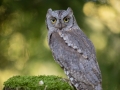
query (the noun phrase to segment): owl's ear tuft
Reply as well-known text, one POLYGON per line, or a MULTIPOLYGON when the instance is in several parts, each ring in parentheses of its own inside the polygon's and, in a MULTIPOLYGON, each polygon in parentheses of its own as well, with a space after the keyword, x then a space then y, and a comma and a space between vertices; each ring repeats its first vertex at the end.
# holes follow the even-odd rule
POLYGON ((48 13, 50 14, 52 11, 52 9, 50 7, 47 12, 48 13))
POLYGON ((68 6, 67 11, 70 13, 68 14, 73 14, 73 12, 71 8, 69 7, 68 6))

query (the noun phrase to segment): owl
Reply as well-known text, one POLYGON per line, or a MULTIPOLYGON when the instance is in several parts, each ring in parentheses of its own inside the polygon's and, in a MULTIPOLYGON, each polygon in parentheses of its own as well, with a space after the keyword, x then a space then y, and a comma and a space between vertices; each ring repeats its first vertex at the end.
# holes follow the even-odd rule
POLYGON ((63 68, 65 73, 69 79, 71 83, 76 89, 77 90, 102 90, 102 86, 101 83, 102 81, 101 72, 99 68, 98 61, 97 63, 95 49, 92 43, 83 32, 79 27, 73 14, 72 8, 68 7, 67 10, 56 10, 48 9, 46 16, 46 23, 48 31, 48 42, 54 58, 57 63, 63 68))

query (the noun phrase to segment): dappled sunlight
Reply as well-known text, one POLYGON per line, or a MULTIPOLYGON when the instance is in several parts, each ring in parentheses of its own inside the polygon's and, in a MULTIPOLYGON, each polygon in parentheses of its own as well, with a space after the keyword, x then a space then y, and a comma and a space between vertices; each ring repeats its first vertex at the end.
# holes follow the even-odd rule
POLYGON ((95 17, 91 18, 93 17, 90 18, 90 17, 86 18, 85 19, 86 24, 88 24, 88 25, 93 31, 98 32, 102 32, 104 29, 104 24, 103 26, 102 22, 100 22, 98 18, 93 18, 95 17))
POLYGON ((11 60, 15 60, 20 59, 18 58, 24 55, 26 54, 24 54, 25 52, 26 47, 25 40, 22 34, 18 33, 14 33, 10 39, 9 42, 8 55, 10 57, 7 57, 11 60))
MULTIPOLYGON (((98 14, 99 18, 103 21, 106 26, 108 26, 108 27, 110 30, 111 31, 114 33, 120 33, 120 29, 118 28, 120 28, 119 23, 120 25, 120 18, 117 13, 118 12, 115 12, 113 8, 108 6, 102 6, 98 8, 98 14)), ((120 14, 119 13, 119 15, 120 15, 120 14)))
MULTIPOLYGON (((94 17, 98 18, 98 20, 102 21, 102 23, 108 27, 110 31, 117 34, 118 33, 120 33, 120 28, 119 30, 120 26, 119 23, 120 25, 120 16, 119 18, 120 15, 119 10, 120 10, 118 6, 120 6, 119 3, 120 5, 120 1, 116 0, 110 0, 110 4, 113 6, 106 5, 102 4, 104 5, 98 5, 93 2, 89 2, 84 5, 83 10, 84 14, 89 17, 93 17, 96 18, 94 17)), ((96 23, 96 22, 93 21, 93 23, 96 23)), ((92 26, 94 27, 95 24, 92 26)))
POLYGON ((11 77, 16 75, 20 75, 20 73, 19 72, 12 69, 8 69, 6 70, 0 70, 0 90, 2 90, 3 84, 3 82, 10 78, 11 77))
POLYGON ((7 20, 3 22, 2 23, 1 27, 1 31, 0 35, 5 36, 3 37, 8 36, 13 33, 14 29, 14 27, 12 27, 10 22, 7 20))
POLYGON ((116 16, 115 12, 112 7, 108 7, 110 6, 102 5, 104 6, 100 6, 98 9, 98 14, 99 18, 103 20, 104 21, 108 22, 113 20, 113 18, 114 20, 116 16))
POLYGON ((38 62, 34 63, 34 67, 33 65, 30 70, 31 70, 31 75, 55 75, 65 77, 65 75, 63 72, 62 74, 60 70, 62 69, 60 67, 58 68, 57 64, 48 62, 42 62, 36 63, 38 62))
POLYGON ((13 34, 9 41, 8 56, 9 60, 14 61, 16 61, 15 66, 16 68, 20 70, 24 68, 23 67, 25 63, 29 58, 28 54, 25 40, 22 34, 18 33, 14 33, 14 36, 13 34))
POLYGON ((110 31, 116 34, 119 34, 120 32, 120 17, 119 17, 114 20, 110 22, 106 23, 106 24, 109 28, 110 31))
POLYGON ((120 0, 109 0, 110 3, 115 10, 117 10, 117 14, 118 12, 120 15, 120 0))
POLYGON ((46 37, 44 41, 44 45, 49 51, 50 49, 48 43, 48 38, 46 37))
POLYGON ((43 39, 43 44, 46 49, 50 50, 48 43, 48 38, 47 34, 48 30, 47 32, 47 27, 45 26, 46 22, 44 25, 42 25, 40 29, 42 30, 42 34, 41 37, 45 37, 43 39))
POLYGON ((103 34, 98 33, 94 33, 90 35, 90 39, 91 39, 96 48, 96 49, 100 50, 104 50, 102 49, 106 48, 107 41, 105 37, 106 36, 101 35, 103 34))
MULTIPOLYGON (((9 40, 9 43, 7 51, 4 53, 4 56, 6 56, 10 62, 14 62, 15 62, 14 66, 9 68, 10 69, 0 70, 0 86, 1 87, 2 87, 1 85, 3 85, 3 82, 7 80, 9 78, 13 76, 18 74, 18 75, 20 74, 19 70, 22 70, 24 66, 24 65, 29 58, 26 46, 26 42, 24 36, 21 34, 17 32, 13 34, 9 40)), ((4 43, 4 39, 2 42, 4 43)), ((10 64, 12 63, 8 63, 10 64)), ((0 89, 2 90, 2 88, 0 89)))
POLYGON ((84 5, 83 10, 84 14, 87 16, 95 16, 97 12, 96 4, 93 2, 88 2, 84 5))

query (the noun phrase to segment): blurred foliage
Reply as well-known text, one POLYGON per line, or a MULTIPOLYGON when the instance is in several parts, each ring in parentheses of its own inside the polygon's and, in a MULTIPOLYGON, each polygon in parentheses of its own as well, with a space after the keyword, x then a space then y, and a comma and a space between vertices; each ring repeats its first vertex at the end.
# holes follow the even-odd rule
POLYGON ((106 90, 120 90, 120 67, 119 63, 120 57, 120 6, 120 0, 66 0, 0 0, 0 89, 2 89, 3 82, 7 80, 10 77, 16 75, 39 75, 43 74, 50 75, 56 75, 60 76, 65 77, 63 70, 62 70, 56 62, 54 62, 52 55, 47 43, 47 30, 45 24, 46 13, 48 9, 48 8, 52 8, 53 10, 60 9, 67 9, 67 7, 71 7, 73 10, 78 24, 88 37, 91 39, 95 46, 97 55, 97 59, 99 63, 102 74, 103 80, 103 89, 106 90))

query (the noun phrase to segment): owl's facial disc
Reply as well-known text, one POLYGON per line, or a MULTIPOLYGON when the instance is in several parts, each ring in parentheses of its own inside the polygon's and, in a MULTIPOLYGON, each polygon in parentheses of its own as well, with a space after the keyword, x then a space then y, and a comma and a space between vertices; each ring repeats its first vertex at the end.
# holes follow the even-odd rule
POLYGON ((49 28, 51 28, 51 27, 56 29, 59 30, 63 30, 61 29, 66 30, 71 27, 72 27, 73 23, 73 13, 71 8, 66 9, 68 10, 55 10, 53 11, 52 9, 48 9, 47 16, 46 15, 47 19, 47 21, 46 19, 49 28))

